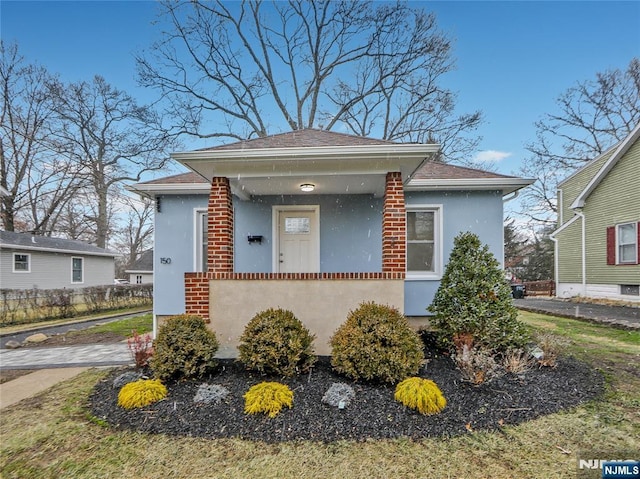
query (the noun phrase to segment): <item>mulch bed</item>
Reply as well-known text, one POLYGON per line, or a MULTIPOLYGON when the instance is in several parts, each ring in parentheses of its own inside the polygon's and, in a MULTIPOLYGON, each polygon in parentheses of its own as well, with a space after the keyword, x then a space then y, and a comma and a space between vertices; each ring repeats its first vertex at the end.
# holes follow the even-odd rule
POLYGON ((343 439, 358 440, 407 437, 414 439, 429 437, 449 437, 474 431, 498 429, 504 425, 513 425, 575 406, 598 396, 604 391, 603 376, 587 365, 572 358, 562 358, 555 368, 535 368, 521 375, 506 374, 480 386, 465 383, 449 357, 439 356, 431 359, 421 371, 420 376, 434 380, 447 398, 447 406, 440 414, 424 416, 394 401, 394 386, 353 382, 332 372, 328 357, 321 357, 311 373, 288 379, 268 377, 246 371, 241 364, 232 360, 221 360, 219 373, 207 379, 206 383, 222 385, 231 392, 221 404, 195 403, 193 399, 198 388, 205 381, 184 381, 167 384, 169 393, 166 399, 147 407, 129 411, 117 406, 118 389, 113 387, 113 380, 126 370, 119 368, 97 384, 90 397, 90 405, 93 415, 106 421, 114 427, 151 433, 212 438, 239 438, 273 443, 294 440, 334 441, 343 439), (244 395, 250 387, 262 381, 277 381, 287 384, 294 392, 293 409, 285 408, 273 419, 263 415, 244 414, 244 395), (354 389, 357 397, 344 409, 339 409, 322 403, 322 397, 330 386, 337 382, 349 383, 354 389))

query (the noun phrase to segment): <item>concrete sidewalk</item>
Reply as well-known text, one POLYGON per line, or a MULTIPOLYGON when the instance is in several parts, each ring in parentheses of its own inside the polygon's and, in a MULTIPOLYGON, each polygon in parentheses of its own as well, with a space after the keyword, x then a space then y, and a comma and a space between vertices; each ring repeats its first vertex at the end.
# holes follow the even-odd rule
POLYGON ((117 343, 53 347, 23 348, 12 350, 0 349, 0 369, 33 369, 87 366, 111 366, 131 364, 133 361, 126 342, 117 343))
POLYGON ((18 402, 36 395, 48 389, 61 382, 72 378, 89 369, 88 367, 76 367, 66 368, 48 369, 42 369, 7 382, 0 385, 0 409, 10 406, 18 402))
POLYGON ((41 393, 58 383, 72 378, 92 367, 116 366, 134 364, 126 343, 121 342, 113 344, 100 344, 43 348, 25 348, 14 350, 0 349, 0 369, 38 369, 36 371, 7 382, 0 385, 0 409, 41 393))

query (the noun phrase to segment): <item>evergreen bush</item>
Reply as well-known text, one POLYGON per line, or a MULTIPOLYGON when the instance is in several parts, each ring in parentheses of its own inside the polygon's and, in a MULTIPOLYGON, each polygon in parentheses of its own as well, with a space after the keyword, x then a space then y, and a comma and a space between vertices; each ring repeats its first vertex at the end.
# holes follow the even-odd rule
POLYGON ((510 287, 506 280, 497 260, 491 253, 487 245, 482 245, 477 235, 467 232, 459 234, 455 239, 452 252, 439 287, 432 303, 427 310, 435 314, 430 319, 431 324, 435 328, 439 338, 448 347, 452 346, 454 336, 468 334, 472 336, 476 347, 497 352, 503 352, 513 348, 523 347, 528 339, 526 328, 517 318, 518 311, 513 304, 510 287))
POLYGON ((336 371, 355 380, 377 381, 395 383, 417 372, 424 361, 423 345, 419 336, 409 325, 406 319, 397 309, 384 305, 379 305, 373 302, 364 302, 355 310, 350 312, 345 323, 341 325, 331 338, 332 355, 331 364, 336 371))
POLYGON ((199 378, 211 373, 215 370, 217 364, 215 357, 219 344, 214 333, 207 328, 203 319, 199 316, 179 315, 168 318, 165 323, 159 329, 158 335, 154 343, 154 354, 150 361, 150 366, 156 377, 164 380, 188 378, 199 378))
POLYGON ((308 371, 316 361, 313 349, 314 336, 309 331, 291 311, 273 308, 258 313, 247 325, 240 339, 239 352, 239 360, 249 369, 258 371, 264 374, 275 374, 290 377, 297 373, 308 371))

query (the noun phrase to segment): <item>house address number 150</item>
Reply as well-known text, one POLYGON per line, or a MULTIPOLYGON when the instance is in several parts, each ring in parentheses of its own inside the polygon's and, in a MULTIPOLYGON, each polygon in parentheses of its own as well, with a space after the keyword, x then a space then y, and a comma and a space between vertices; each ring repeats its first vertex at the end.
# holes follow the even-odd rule
POLYGON ((163 264, 171 264, 171 258, 162 257, 161 259, 160 257, 160 263, 163 264))

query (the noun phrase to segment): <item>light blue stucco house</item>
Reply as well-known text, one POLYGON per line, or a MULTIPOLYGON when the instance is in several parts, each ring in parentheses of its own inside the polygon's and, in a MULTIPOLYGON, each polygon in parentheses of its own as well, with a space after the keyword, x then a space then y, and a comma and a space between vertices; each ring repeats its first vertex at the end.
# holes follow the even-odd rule
POLYGON ((221 341, 221 354, 232 356, 245 325, 257 312, 270 307, 289 308, 316 335, 317 354, 329 354, 328 338, 360 302, 372 300, 396 307, 410 317, 423 319, 436 291, 456 235, 463 231, 475 232, 499 260, 503 258, 503 198, 532 183, 530 180, 439 163, 439 146, 434 144, 401 144, 313 129, 308 129, 173 155, 174 159, 192 171, 131 186, 131 190, 155 200, 154 309, 157 324, 163 317, 186 312, 204 316, 221 341))

